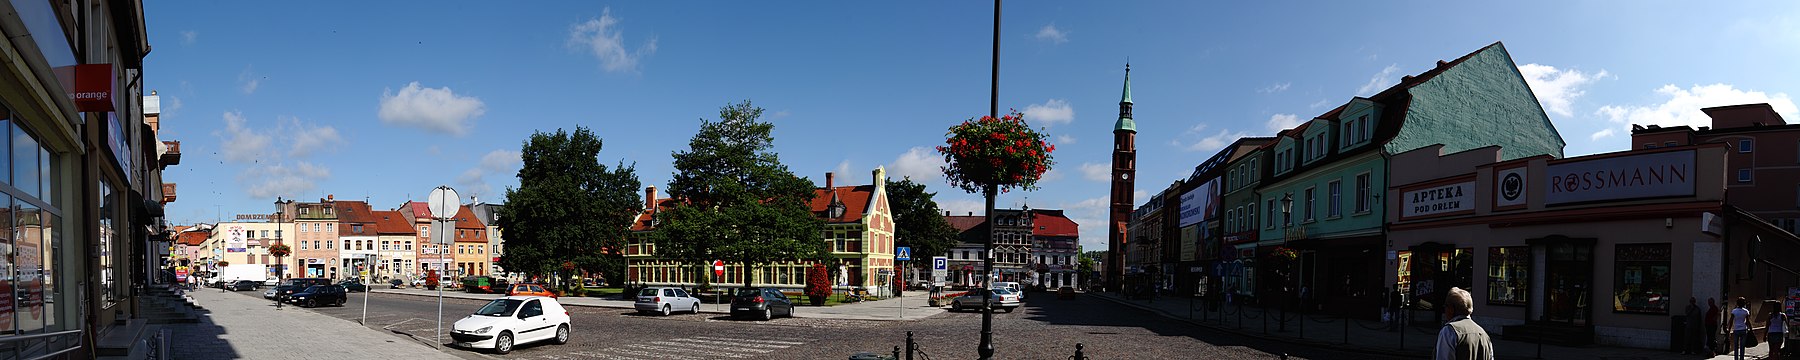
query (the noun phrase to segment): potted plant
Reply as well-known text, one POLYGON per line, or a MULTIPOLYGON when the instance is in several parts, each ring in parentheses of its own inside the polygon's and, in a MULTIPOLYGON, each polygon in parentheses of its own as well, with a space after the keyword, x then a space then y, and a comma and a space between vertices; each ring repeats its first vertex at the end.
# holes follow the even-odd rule
POLYGON ((823 306, 827 298, 831 293, 830 277, 827 268, 822 264, 815 263, 808 271, 807 284, 805 290, 805 295, 809 297, 810 303, 814 306, 823 306))
POLYGON ((291 253, 291 248, 284 244, 274 244, 268 250, 269 254, 278 257, 285 257, 291 253))

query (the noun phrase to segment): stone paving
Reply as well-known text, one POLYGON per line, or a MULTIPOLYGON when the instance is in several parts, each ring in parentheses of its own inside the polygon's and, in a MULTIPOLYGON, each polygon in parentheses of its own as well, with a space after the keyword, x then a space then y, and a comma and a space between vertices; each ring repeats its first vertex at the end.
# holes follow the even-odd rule
POLYGON ((249 296, 211 289, 188 292, 206 311, 199 323, 160 325, 172 333, 171 354, 173 358, 197 360, 230 359, 436 359, 455 357, 418 342, 414 342, 349 322, 292 306, 276 309, 273 301, 262 300, 259 295, 249 296))
MULTIPOLYGON (((946 312, 944 308, 929 306, 927 292, 923 291, 906 291, 902 297, 844 304, 826 307, 801 307, 795 312, 794 317, 803 318, 886 321, 909 320, 918 320, 946 312)), ((631 309, 634 301, 612 298, 575 297, 558 298, 563 305, 631 309)), ((443 291, 443 296, 447 298, 478 300, 489 300, 502 296, 498 294, 484 294, 459 291, 443 291)), ((419 289, 373 289, 377 293, 384 293, 434 297, 438 295, 438 291, 419 289)), ((728 304, 719 304, 707 303, 701 307, 701 313, 729 313, 728 304)))

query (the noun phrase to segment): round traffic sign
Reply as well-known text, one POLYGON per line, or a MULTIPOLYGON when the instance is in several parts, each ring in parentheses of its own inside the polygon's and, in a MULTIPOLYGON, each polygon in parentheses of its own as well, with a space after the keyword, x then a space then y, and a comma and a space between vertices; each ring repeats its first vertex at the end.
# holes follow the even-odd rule
POLYGON ((451 218, 456 216, 460 206, 459 196, 455 190, 448 186, 440 186, 433 189, 428 198, 428 210, 432 212, 432 216, 438 218, 451 218))

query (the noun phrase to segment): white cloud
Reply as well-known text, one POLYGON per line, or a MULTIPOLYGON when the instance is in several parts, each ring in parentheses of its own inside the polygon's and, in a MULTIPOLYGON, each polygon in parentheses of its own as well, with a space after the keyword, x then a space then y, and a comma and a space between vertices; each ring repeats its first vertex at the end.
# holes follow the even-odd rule
POLYGON ((168 101, 162 109, 162 116, 166 118, 169 115, 177 112, 184 106, 182 101, 177 95, 167 95, 168 101))
POLYGON ((1308 108, 1314 109, 1318 109, 1322 107, 1330 105, 1329 99, 1322 99, 1317 102, 1311 104, 1308 108))
POLYGON ((289 117, 287 123, 292 128, 284 132, 292 135, 292 144, 289 156, 306 156, 318 151, 334 152, 340 146, 346 144, 345 140, 341 137, 334 127, 328 126, 316 126, 301 123, 298 119, 289 117))
POLYGON ((1067 145, 1076 143, 1077 139, 1071 135, 1063 134, 1056 136, 1057 144, 1063 145, 1067 145))
POLYGON ((1399 70, 1396 64, 1391 64, 1376 74, 1372 76, 1370 80, 1358 89, 1357 93, 1362 96, 1368 96, 1373 95, 1391 85, 1396 83, 1394 76, 1399 70))
POLYGON ((1042 104, 1030 104, 1023 112, 1027 121, 1032 122, 1048 127, 1059 123, 1064 124, 1070 123, 1074 118, 1074 111, 1070 105, 1063 99, 1051 99, 1042 104))
POLYGON ((416 127, 425 130, 460 136, 468 132, 473 118, 478 117, 485 113, 485 105, 479 98, 454 94, 448 87, 436 88, 424 88, 415 80, 396 93, 389 89, 385 89, 381 97, 378 116, 385 124, 416 127))
POLYGON ((1085 250, 1105 250, 1108 239, 1108 224, 1110 199, 1107 195, 1083 200, 1072 203, 1065 203, 1059 204, 1065 211, 1065 215, 1078 224, 1080 241, 1085 250))
POLYGON ((252 68, 247 66, 239 75, 237 79, 240 85, 242 91, 246 94, 252 94, 260 87, 260 80, 266 79, 266 76, 260 76, 254 73, 252 68))
MULTIPOLYGON (((944 210, 955 216, 985 215, 985 204, 983 200, 979 200, 960 198, 956 198, 957 193, 951 193, 940 190, 934 198, 940 209, 944 210)), ((959 191, 956 188, 951 191, 959 191)))
POLYGON ((1084 179, 1097 182, 1108 182, 1111 177, 1111 169, 1109 164, 1094 162, 1080 164, 1079 169, 1082 174, 1084 179))
POLYGON ((247 119, 239 112, 233 111, 223 113, 225 128, 214 132, 214 135, 220 137, 220 145, 222 160, 230 162, 252 162, 267 156, 266 152, 271 145, 273 139, 270 135, 259 133, 247 125, 247 119))
POLYGON ((1184 149, 1191 152, 1209 152, 1218 150, 1240 138, 1247 136, 1248 134, 1242 131, 1233 133, 1225 129, 1221 129, 1216 134, 1202 138, 1200 140, 1187 145, 1184 149))
POLYGON ((485 179, 491 175, 509 176, 517 171, 522 165, 522 153, 516 150, 498 149, 485 154, 475 167, 466 170, 458 176, 456 182, 464 195, 475 196, 496 197, 501 194, 485 179))
POLYGON ((914 182, 925 183, 935 182, 942 177, 941 167, 945 165, 941 157, 932 148, 924 147, 914 147, 900 155, 891 163, 886 166, 889 176, 895 178, 911 178, 914 182))
POLYGON ((1615 135, 1615 128, 1608 127, 1594 133, 1590 135, 1590 140, 1597 140, 1615 135))
POLYGON ((1266 122, 1266 126, 1271 133, 1295 127, 1302 123, 1296 114, 1275 114, 1266 122))
POLYGON ((1711 119, 1702 112, 1702 108, 1742 104, 1767 103, 1785 118, 1800 118, 1800 112, 1788 94, 1736 89, 1732 84, 1696 85, 1686 90, 1670 84, 1657 89, 1655 93, 1668 98, 1664 103, 1640 106, 1630 105, 1606 105, 1595 112, 1618 124, 1628 124, 1671 126, 1711 126, 1711 119))
POLYGON ((1581 87, 1610 75, 1604 69, 1594 73, 1584 73, 1574 69, 1560 70, 1552 66, 1533 63, 1519 66, 1519 70, 1529 86, 1547 111, 1566 117, 1573 117, 1572 102, 1586 92, 1581 87))
POLYGON ((180 32, 182 39, 182 45, 191 45, 195 43, 197 39, 197 31, 191 30, 185 30, 180 32))
POLYGON ((252 198, 265 199, 277 197, 294 197, 303 193, 317 189, 317 183, 329 179, 332 173, 329 169, 304 161, 300 161, 293 165, 278 163, 256 166, 238 176, 239 181, 246 184, 246 195, 252 198))
POLYGON ((1057 29, 1053 23, 1044 26, 1036 33, 1036 39, 1049 42, 1056 44, 1061 44, 1067 42, 1068 40, 1067 36, 1068 32, 1057 29))
POLYGON ((1272 84, 1266 87, 1257 90, 1257 92, 1262 93, 1268 94, 1280 92, 1288 90, 1291 86, 1291 82, 1284 82, 1282 83, 1272 84))
POLYGON ((570 26, 568 46, 588 52, 600 61, 603 69, 608 72, 637 72, 641 60, 657 50, 658 38, 652 37, 643 45, 634 50, 627 49, 622 39, 622 33, 618 26, 620 19, 610 16, 610 8, 603 8, 603 16, 570 26))
POLYGON ((847 158, 838 164, 832 171, 838 176, 840 177, 849 175, 852 168, 850 161, 847 158))

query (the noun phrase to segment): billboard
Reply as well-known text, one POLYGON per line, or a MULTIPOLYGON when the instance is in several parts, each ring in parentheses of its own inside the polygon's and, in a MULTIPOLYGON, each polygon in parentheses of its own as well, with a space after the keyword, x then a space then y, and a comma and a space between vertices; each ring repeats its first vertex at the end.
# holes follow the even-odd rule
POLYGON ((1219 201, 1217 188, 1218 180, 1214 179, 1206 182, 1186 193, 1180 195, 1178 208, 1180 212, 1178 227, 1185 227, 1215 216, 1219 201))
POLYGON ((1544 204, 1549 205, 1598 201, 1609 201, 1672 196, 1692 196, 1695 192, 1696 178, 1695 167, 1695 152, 1690 150, 1601 158, 1597 159, 1549 164, 1542 176, 1546 184, 1544 204))
POLYGON ((229 252, 243 252, 247 251, 247 242, 245 238, 244 229, 240 226, 231 226, 227 234, 226 251, 229 252))

